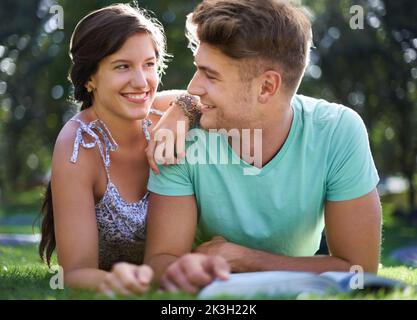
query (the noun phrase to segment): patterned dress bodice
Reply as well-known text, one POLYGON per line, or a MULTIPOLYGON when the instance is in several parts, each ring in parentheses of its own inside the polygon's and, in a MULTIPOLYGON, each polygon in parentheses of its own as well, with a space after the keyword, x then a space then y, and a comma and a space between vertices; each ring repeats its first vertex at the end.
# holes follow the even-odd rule
MULTIPOLYGON (((110 176, 110 153, 117 151, 117 144, 105 124, 100 120, 95 120, 89 123, 85 123, 78 119, 70 119, 79 123, 74 144, 72 156, 70 161, 74 163, 77 161, 79 148, 81 146, 88 149, 97 147, 104 165, 107 176, 107 186, 104 194, 95 206, 96 217, 97 221, 99 240, 99 268, 105 270, 110 270, 114 263, 123 261, 138 264, 143 263, 146 231, 146 220, 147 214, 149 193, 146 193, 138 202, 130 203, 125 201, 121 196, 117 188, 113 183, 110 176), (88 143, 84 138, 88 137, 88 143)), ((148 128, 151 124, 151 120, 145 119, 141 122, 146 141, 150 139, 148 128)), ((160 111, 152 110, 151 112, 160 115, 160 111)))

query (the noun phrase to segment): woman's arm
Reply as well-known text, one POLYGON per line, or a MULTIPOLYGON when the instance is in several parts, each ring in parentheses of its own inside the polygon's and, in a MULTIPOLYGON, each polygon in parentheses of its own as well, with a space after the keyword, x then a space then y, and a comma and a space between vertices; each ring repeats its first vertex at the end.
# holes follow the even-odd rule
POLYGON ((168 108, 151 132, 151 139, 146 150, 147 157, 149 165, 155 174, 160 173, 157 164, 175 164, 185 156, 185 142, 188 131, 195 126, 198 125, 201 114, 198 97, 187 94, 186 91, 173 90, 171 91, 165 91, 161 94, 158 104, 169 104, 168 108))
POLYGON ((107 273, 98 269, 98 232, 95 214, 94 201, 94 184, 98 177, 98 167, 96 161, 100 160, 95 149, 88 149, 80 148, 76 164, 69 161, 71 157, 75 135, 78 124, 70 122, 64 127, 57 140, 52 161, 52 168, 51 183, 54 214, 54 224, 58 258, 58 262, 64 268, 64 281, 67 286, 76 288, 97 289, 99 284, 107 273))
POLYGON ((102 166, 97 165, 101 160, 96 148, 90 149, 80 148, 76 164, 70 162, 76 130, 78 124, 70 122, 63 129, 56 143, 52 163, 52 178, 51 182, 53 202, 55 235, 57 247, 58 261, 64 272, 64 285, 74 288, 81 288, 108 293, 117 292, 122 294, 141 293, 147 290, 152 277, 152 273, 147 266, 140 266, 125 264, 118 264, 109 272, 98 269, 98 231, 95 210, 95 200, 94 189, 101 174, 105 174, 102 166))
POLYGON ((170 104, 178 95, 183 94, 187 92, 186 90, 165 90, 156 93, 156 96, 153 104, 153 108, 164 112, 170 107, 170 104))

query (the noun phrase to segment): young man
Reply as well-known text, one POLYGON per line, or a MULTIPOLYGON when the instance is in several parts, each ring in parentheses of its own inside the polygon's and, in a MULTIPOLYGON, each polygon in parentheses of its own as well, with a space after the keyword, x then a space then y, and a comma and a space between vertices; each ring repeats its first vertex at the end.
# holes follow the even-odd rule
POLYGON ((162 286, 171 291, 182 290, 194 292, 217 277, 226 278, 229 265, 232 272, 242 272, 268 270, 331 271, 347 271, 354 265, 360 265, 366 272, 377 272, 380 245, 381 209, 376 187, 379 179, 371 154, 366 129, 360 117, 352 110, 343 106, 303 96, 295 95, 306 67, 311 40, 311 25, 303 10, 284 1, 272 0, 204 0, 188 18, 187 28, 195 48, 195 63, 197 70, 187 90, 192 94, 199 96, 203 106, 200 124, 203 129, 223 129, 232 134, 233 138, 198 129, 199 139, 191 145, 194 151, 212 161, 196 162, 187 157, 183 164, 159 168, 160 175, 151 175, 148 187, 151 192, 147 232, 147 246, 145 260, 153 269, 162 286), (244 139, 244 129, 262 129, 261 162, 252 164, 252 155, 258 151, 254 139, 244 139), (330 256, 316 256, 324 225, 330 256), (235 160, 228 164, 219 163, 216 151, 222 152, 235 160), (219 138, 216 146, 212 149, 205 141, 214 135, 219 138), (239 143, 231 143, 236 137, 240 138, 239 143))

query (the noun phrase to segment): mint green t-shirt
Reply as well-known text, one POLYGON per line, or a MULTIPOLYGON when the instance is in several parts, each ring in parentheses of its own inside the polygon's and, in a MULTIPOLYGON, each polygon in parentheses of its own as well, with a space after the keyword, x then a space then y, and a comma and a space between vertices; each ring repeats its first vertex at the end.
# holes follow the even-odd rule
POLYGON ((151 192, 162 195, 175 196, 195 195, 198 207, 198 224, 195 245, 210 240, 213 236, 221 235, 229 241, 251 248, 288 256, 312 256, 318 250, 324 225, 324 206, 326 201, 339 201, 355 199, 371 192, 376 186, 379 180, 370 149, 366 128, 360 116, 354 111, 344 106, 308 97, 297 95, 292 100, 294 115, 289 134, 280 152, 256 174, 248 175, 246 170, 254 168, 238 157, 228 143, 226 136, 197 129, 191 131, 189 135, 195 139, 189 143, 186 160, 181 164, 170 166, 159 166, 160 174, 156 176, 151 172, 148 188, 151 192), (218 144, 209 142, 218 140, 218 144), (224 159, 227 154, 228 164, 224 159))

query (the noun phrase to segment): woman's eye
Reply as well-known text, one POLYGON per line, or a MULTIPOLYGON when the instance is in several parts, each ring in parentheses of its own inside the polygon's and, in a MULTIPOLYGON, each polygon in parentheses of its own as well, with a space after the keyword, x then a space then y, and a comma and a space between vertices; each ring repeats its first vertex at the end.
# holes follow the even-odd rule
POLYGON ((122 64, 124 65, 120 65, 116 67, 116 69, 121 70, 127 69, 128 67, 128 65, 126 64, 122 64))
POLYGON ((146 67, 149 67, 150 68, 155 66, 155 62, 148 62, 147 64, 146 62, 146 67))

